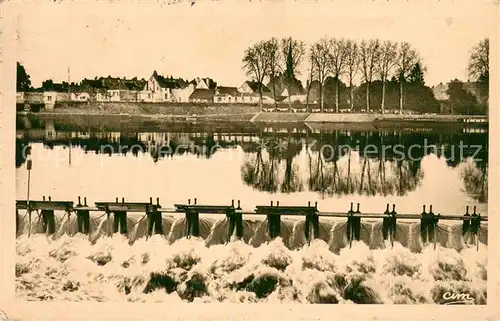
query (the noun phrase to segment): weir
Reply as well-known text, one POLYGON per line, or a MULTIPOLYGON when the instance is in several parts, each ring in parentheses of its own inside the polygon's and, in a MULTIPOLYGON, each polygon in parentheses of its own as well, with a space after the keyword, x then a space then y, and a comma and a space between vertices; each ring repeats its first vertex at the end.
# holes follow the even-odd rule
POLYGON ((268 238, 273 239, 281 236, 281 216, 296 216, 305 218, 303 235, 308 244, 312 240, 320 237, 320 217, 328 217, 345 218, 347 222, 340 230, 346 237, 350 248, 354 241, 361 241, 362 219, 382 219, 381 232, 384 241, 390 241, 392 247, 395 241, 398 220, 412 220, 419 221, 420 229, 420 238, 423 244, 433 243, 435 249, 437 242, 436 234, 438 221, 453 220, 462 221, 461 234, 466 244, 473 243, 479 249, 479 234, 482 223, 487 223, 488 218, 480 215, 473 206, 473 214, 469 214, 469 206, 467 206, 464 215, 448 215, 434 214, 431 204, 427 213, 425 204, 420 214, 397 214, 396 205, 392 203, 392 211, 389 211, 389 203, 383 213, 362 213, 358 202, 354 211, 354 203, 350 204, 349 210, 345 212, 319 212, 317 202, 312 206, 310 201, 306 206, 280 206, 279 201, 266 206, 257 206, 253 212, 242 212, 240 201, 231 201, 231 205, 199 205, 195 197, 193 204, 188 200, 187 204, 174 204, 174 209, 162 208, 157 197, 155 205, 151 196, 149 202, 125 202, 123 197, 120 203, 117 197, 114 202, 95 202, 95 207, 88 206, 86 196, 82 205, 80 196, 76 205, 71 201, 53 201, 49 198, 47 202, 44 196, 42 201, 33 201, 20 200, 16 201, 16 232, 20 229, 20 210, 25 210, 28 217, 28 238, 32 232, 32 213, 36 212, 45 234, 50 235, 56 234, 56 222, 55 211, 64 211, 69 223, 72 212, 76 214, 76 231, 87 235, 91 234, 91 212, 103 212, 107 217, 106 221, 108 236, 117 233, 128 235, 132 228, 127 218, 128 213, 144 213, 142 220, 147 217, 147 227, 146 238, 155 234, 164 234, 163 219, 162 214, 185 213, 185 234, 187 238, 200 236, 200 219, 199 214, 224 214, 227 221, 227 243, 231 238, 242 239, 244 231, 244 215, 260 215, 265 216, 268 238))

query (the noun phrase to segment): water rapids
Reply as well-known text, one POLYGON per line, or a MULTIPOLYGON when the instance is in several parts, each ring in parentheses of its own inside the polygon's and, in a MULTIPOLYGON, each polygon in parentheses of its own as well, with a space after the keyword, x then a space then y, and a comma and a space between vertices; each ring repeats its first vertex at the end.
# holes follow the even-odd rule
POLYGON ((31 301, 54 300, 110 302, 173 302, 177 301, 200 302, 287 302, 314 303, 393 303, 398 304, 443 303, 443 294, 447 292, 470 293, 478 304, 486 304, 487 272, 487 226, 482 226, 479 234, 480 248, 464 243, 460 225, 438 224, 435 249, 433 244, 422 244, 418 223, 398 223, 394 246, 383 240, 380 222, 362 222, 360 241, 354 241, 349 249, 345 231, 345 221, 321 219, 319 237, 308 244, 304 236, 304 221, 282 218, 280 238, 269 240, 265 220, 245 220, 243 240, 228 240, 226 220, 200 216, 200 238, 185 238, 185 218, 163 217, 163 235, 155 235, 146 239, 146 221, 130 215, 128 220, 129 232, 127 237, 119 234, 108 237, 109 221, 92 218, 90 236, 76 233, 76 222, 72 217, 70 221, 58 215, 55 235, 45 236, 40 222, 33 217, 31 235, 28 239, 26 218, 22 218, 17 239, 16 292, 18 298, 31 301))

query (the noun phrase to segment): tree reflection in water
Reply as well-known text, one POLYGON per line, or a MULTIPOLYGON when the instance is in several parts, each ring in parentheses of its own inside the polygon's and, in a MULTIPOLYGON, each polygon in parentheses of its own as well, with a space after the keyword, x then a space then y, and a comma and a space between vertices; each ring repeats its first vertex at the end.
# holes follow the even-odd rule
POLYGON ((246 160, 242 167, 242 176, 244 183, 261 191, 274 193, 278 192, 287 193, 301 192, 304 188, 303 183, 300 178, 298 166, 293 161, 300 151, 300 145, 292 141, 290 131, 286 139, 274 137, 266 140, 265 143, 258 147, 256 153, 246 154, 246 160))
POLYGON ((461 170, 461 174, 464 184, 464 188, 467 193, 480 202, 487 202, 488 198, 488 179, 487 162, 483 160, 479 164, 471 159, 468 159, 461 170))
POLYGON ((16 169, 27 162, 23 151, 34 143, 43 143, 45 148, 71 146, 82 149, 85 153, 92 152, 110 155, 114 153, 134 157, 147 152, 156 163, 167 157, 172 158, 186 154, 194 154, 201 158, 210 159, 219 148, 226 149, 239 145, 243 149, 245 159, 241 171, 242 181, 256 190, 273 193, 292 193, 306 190, 315 192, 324 197, 336 195, 357 194, 370 196, 381 195, 395 195, 402 196, 416 189, 422 180, 424 174, 421 169, 421 160, 430 153, 419 148, 410 150, 412 146, 439 146, 434 152, 445 157, 447 165, 458 170, 463 178, 463 190, 480 202, 488 202, 488 132, 470 132, 452 128, 430 129, 355 130, 351 131, 337 129, 305 130, 299 126, 285 130, 285 135, 278 125, 263 129, 259 127, 242 129, 229 126, 170 124, 167 132, 163 123, 146 130, 149 126, 140 124, 133 128, 127 123, 126 129, 119 123, 104 122, 94 126, 84 119, 75 123, 71 120, 57 121, 18 123, 16 129, 16 169), (398 154, 391 148, 386 153, 385 146, 402 146, 402 154, 398 154), (367 152, 367 146, 377 147, 377 152, 367 152), (247 140, 235 139, 241 137, 247 140), (480 153, 476 155, 477 147, 480 153))
MULTIPOLYGON (((242 176, 245 183, 261 191, 270 192, 292 193, 304 190, 306 181, 308 190, 319 193, 323 198, 328 196, 357 194, 370 196, 381 195, 397 195, 402 196, 416 189, 423 176, 420 166, 420 159, 412 160, 405 157, 397 158, 392 155, 385 155, 382 148, 378 148, 378 154, 365 156, 358 150, 341 145, 336 133, 333 138, 332 148, 321 148, 324 142, 322 133, 319 137, 319 141, 312 146, 307 139, 304 146, 293 141, 289 133, 286 139, 273 138, 266 142, 266 148, 258 149, 255 153, 247 154, 246 159, 242 167, 242 176), (307 163, 307 169, 299 168, 297 155, 302 151, 306 153, 307 163), (307 179, 301 180, 301 170, 305 170, 307 179), (284 161, 285 167, 281 166, 284 161)), ((379 141, 380 146, 384 146, 384 139, 381 135, 379 141)))

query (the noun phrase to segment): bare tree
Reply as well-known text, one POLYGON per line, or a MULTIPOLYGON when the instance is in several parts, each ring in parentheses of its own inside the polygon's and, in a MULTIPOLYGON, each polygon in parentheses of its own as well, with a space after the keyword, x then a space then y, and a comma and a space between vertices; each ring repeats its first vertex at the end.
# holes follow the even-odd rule
POLYGON ((324 84, 327 77, 330 73, 330 68, 331 50, 332 42, 327 38, 322 38, 314 44, 311 48, 312 67, 313 73, 319 82, 320 84, 320 109, 322 113, 324 109, 324 84))
POLYGON ((341 75, 345 72, 346 60, 346 45, 347 41, 343 39, 331 39, 330 64, 330 68, 332 73, 335 78, 336 93, 336 97, 335 104, 337 114, 339 111, 339 83, 341 75))
POLYGON ((386 41, 381 45, 380 52, 380 59, 378 60, 377 71, 382 82, 381 112, 384 113, 385 111, 385 99, 386 83, 388 78, 390 74, 397 62, 397 52, 398 44, 394 42, 390 41, 386 41))
POLYGON ((302 62, 304 56, 306 51, 305 47, 305 43, 303 41, 295 40, 290 37, 288 38, 283 38, 281 41, 281 46, 282 56, 284 60, 285 79, 287 84, 288 99, 290 111, 291 111, 291 96, 292 84, 295 84, 295 76, 300 74, 300 70, 299 67, 302 62))
POLYGON ((354 104, 354 87, 353 82, 356 75, 359 69, 359 49, 358 45, 355 41, 351 40, 347 40, 345 49, 346 53, 346 73, 348 78, 350 95, 350 111, 352 111, 354 104))
POLYGON ((469 60, 468 70, 470 77, 477 81, 489 83, 489 39, 487 38, 478 43, 472 50, 469 60))
POLYGON ((307 86, 306 93, 306 108, 307 112, 311 112, 310 108, 309 107, 309 102, 310 92, 313 80, 314 73, 313 60, 312 53, 309 57, 311 63, 309 71, 309 78, 308 78, 306 86, 307 86))
POLYGON ((277 76, 282 70, 281 66, 281 62, 282 58, 280 50, 279 43, 277 39, 273 37, 270 40, 266 41, 264 47, 268 62, 267 74, 269 77, 271 82, 275 107, 277 109, 276 92, 276 88, 275 84, 277 76))
POLYGON ((414 48, 407 42, 402 42, 399 46, 398 50, 399 52, 397 56, 397 71, 398 79, 400 87, 400 99, 399 104, 400 110, 400 114, 402 113, 404 101, 404 84, 407 80, 412 70, 416 63, 420 61, 420 57, 414 48))
POLYGON ((245 52, 244 56, 242 60, 243 64, 243 68, 246 72, 247 76, 251 77, 258 83, 259 95, 259 103, 261 110, 263 106, 262 85, 263 81, 266 76, 268 72, 269 66, 269 57, 266 50, 266 43, 263 41, 261 41, 248 48, 245 52))
POLYGON ((360 45, 359 53, 360 57, 361 68, 363 75, 363 79, 366 85, 366 103, 367 111, 370 111, 370 89, 374 74, 376 69, 375 69, 378 62, 380 50, 380 41, 377 39, 367 41, 363 40, 360 45))

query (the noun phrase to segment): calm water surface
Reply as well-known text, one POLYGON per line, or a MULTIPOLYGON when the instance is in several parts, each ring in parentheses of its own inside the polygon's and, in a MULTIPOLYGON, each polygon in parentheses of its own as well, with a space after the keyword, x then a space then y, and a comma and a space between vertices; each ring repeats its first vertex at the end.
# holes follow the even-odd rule
POLYGON ((40 199, 45 195, 60 200, 76 200, 78 196, 85 196, 90 203, 97 201, 111 201, 118 197, 130 201, 148 201, 150 197, 159 197, 164 208, 196 197, 201 204, 229 204, 232 199, 240 199, 243 209, 253 210, 254 206, 276 201, 284 205, 306 205, 308 201, 318 201, 319 210, 348 211, 350 202, 360 202, 362 211, 384 211, 387 202, 396 204, 398 212, 420 213, 423 204, 432 205, 435 213, 450 214, 462 214, 467 205, 478 207, 482 215, 487 215, 488 132, 484 130, 478 132, 455 127, 399 129, 379 129, 326 127, 316 128, 304 125, 288 125, 169 124, 153 122, 78 118, 49 120, 19 118, 17 123, 16 156, 16 192, 18 200, 27 198, 28 177, 25 154, 29 151, 33 160, 30 199, 40 199), (426 151, 422 146, 430 146, 426 151))

